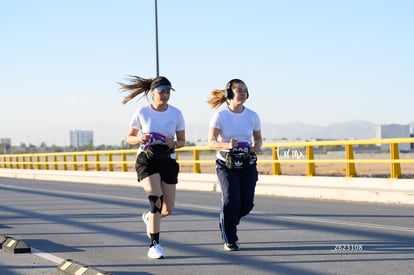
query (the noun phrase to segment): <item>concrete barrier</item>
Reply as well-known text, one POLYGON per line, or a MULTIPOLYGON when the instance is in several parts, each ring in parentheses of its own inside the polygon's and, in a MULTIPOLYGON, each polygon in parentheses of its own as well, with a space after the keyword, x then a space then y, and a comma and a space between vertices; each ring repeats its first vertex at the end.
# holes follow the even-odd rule
MULTIPOLYGON (((260 175, 256 188, 256 194, 260 195, 318 199, 340 200, 351 201, 381 203, 406 204, 414 204, 414 179, 365 178, 361 177, 349 178, 343 177, 313 176, 282 176, 260 175)), ((4 177, 20 179, 62 181, 72 182, 102 184, 134 186, 140 186, 137 181, 135 172, 99 172, 77 171, 40 170, 8 169, 0 169, 0 177, 4 177)), ((213 192, 220 192, 220 186, 215 174, 207 174, 179 173, 179 179, 178 190, 187 190, 213 192)))

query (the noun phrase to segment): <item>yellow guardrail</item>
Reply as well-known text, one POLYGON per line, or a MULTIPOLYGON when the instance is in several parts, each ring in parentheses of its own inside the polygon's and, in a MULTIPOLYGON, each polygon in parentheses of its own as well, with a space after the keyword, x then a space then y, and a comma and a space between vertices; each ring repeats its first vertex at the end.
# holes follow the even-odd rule
MULTIPOLYGON (((346 166, 345 177, 354 177, 358 175, 355 166, 356 163, 375 163, 390 164, 390 178, 402 178, 401 163, 414 164, 414 159, 400 159, 399 152, 399 144, 409 144, 414 143, 414 138, 394 138, 389 139, 349 140, 342 140, 303 142, 289 142, 271 143, 263 144, 263 149, 272 152, 269 159, 259 158, 258 163, 266 163, 271 164, 271 175, 282 175, 281 163, 304 163, 306 167, 306 176, 316 176, 316 163, 342 163, 346 166), (389 158, 385 159, 358 159, 354 157, 354 146, 379 145, 382 144, 389 145, 389 158), (315 149, 318 149, 329 146, 338 147, 343 148, 345 158, 315 159, 315 149)), ((0 155, 0 168, 19 169, 69 170, 100 171, 135 171, 134 167, 137 149, 127 149, 125 150, 91 151, 77 152, 49 153, 17 154, 6 154, 0 155)), ((176 150, 176 159, 180 165, 193 165, 193 173, 201 173, 201 164, 215 165, 214 151, 206 146, 188 146, 176 150), (206 157, 201 158, 200 155, 206 157)))

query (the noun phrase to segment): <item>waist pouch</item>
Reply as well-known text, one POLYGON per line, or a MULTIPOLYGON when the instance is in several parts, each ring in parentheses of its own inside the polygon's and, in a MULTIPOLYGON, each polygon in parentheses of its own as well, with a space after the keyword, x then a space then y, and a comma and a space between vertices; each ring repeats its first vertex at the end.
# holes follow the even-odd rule
POLYGON ((239 170, 244 169, 248 167, 256 161, 256 157, 255 154, 242 152, 224 152, 220 151, 220 153, 223 157, 225 160, 226 167, 229 169, 234 169, 239 170))
POLYGON ((172 152, 168 145, 164 144, 150 144, 144 151, 146 155, 149 160, 164 160, 169 159, 172 152))

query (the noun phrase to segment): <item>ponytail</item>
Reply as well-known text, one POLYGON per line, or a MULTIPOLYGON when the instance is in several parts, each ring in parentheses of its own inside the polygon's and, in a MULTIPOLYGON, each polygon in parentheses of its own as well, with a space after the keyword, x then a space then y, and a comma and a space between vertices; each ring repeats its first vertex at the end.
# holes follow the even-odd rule
POLYGON ((225 102, 226 102, 225 91, 226 90, 217 90, 217 89, 210 92, 210 96, 208 100, 208 104, 209 104, 211 108, 216 109, 225 102))
POLYGON ((136 76, 130 76, 130 84, 118 83, 121 87, 120 86, 121 91, 126 91, 130 93, 122 100, 123 105, 124 104, 125 104, 138 95, 144 93, 143 97, 144 95, 148 100, 147 96, 149 92, 151 89, 151 84, 153 79, 146 79, 136 76))

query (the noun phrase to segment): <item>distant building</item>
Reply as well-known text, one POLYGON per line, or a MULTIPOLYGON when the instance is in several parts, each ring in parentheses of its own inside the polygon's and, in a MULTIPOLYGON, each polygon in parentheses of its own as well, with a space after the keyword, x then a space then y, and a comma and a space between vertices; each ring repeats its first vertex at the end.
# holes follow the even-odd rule
MULTIPOLYGON (((379 125, 377 128, 377 138, 381 139, 388 138, 410 138, 410 125, 389 124, 391 125, 379 125)), ((398 146, 400 151, 409 151, 411 146, 407 143, 403 144, 399 144, 398 146)), ((381 144, 381 149, 384 150, 389 150, 389 145, 387 144, 381 144)))
POLYGON ((75 131, 70 131, 70 146, 77 148, 84 146, 89 146, 87 145, 93 146, 93 131, 89 131, 73 130, 75 131))
POLYGON ((11 144, 11 139, 9 138, 1 138, 0 143, 1 145, 4 149, 4 153, 7 154, 10 152, 11 144))

